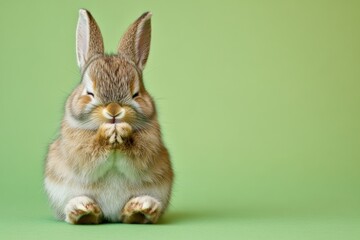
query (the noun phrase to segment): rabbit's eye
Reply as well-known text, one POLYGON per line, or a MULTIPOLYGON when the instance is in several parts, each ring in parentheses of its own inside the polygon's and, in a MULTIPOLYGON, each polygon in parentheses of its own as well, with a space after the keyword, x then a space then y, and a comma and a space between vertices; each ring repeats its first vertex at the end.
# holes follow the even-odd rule
POLYGON ((138 92, 134 94, 133 94, 132 98, 137 98, 135 97, 139 96, 139 92, 138 92))
POLYGON ((87 91, 87 94, 92 96, 93 98, 94 96, 95 95, 91 92, 87 91))

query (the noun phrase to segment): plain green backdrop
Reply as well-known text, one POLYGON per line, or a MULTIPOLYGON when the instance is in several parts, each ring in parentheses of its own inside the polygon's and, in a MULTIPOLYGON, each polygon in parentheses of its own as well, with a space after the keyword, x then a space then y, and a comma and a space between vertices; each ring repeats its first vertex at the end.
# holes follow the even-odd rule
POLYGON ((147 0, 133 1, 108 0, 104 1, 0 1, 0 239, 278 239, 360 239, 360 1, 280 1, 229 1, 151 1, 147 0), (76 63, 75 46, 75 31, 79 8, 87 8, 92 12, 102 31, 107 51, 114 52, 121 35, 131 23, 145 11, 152 10, 152 43, 149 60, 145 72, 145 84, 157 103, 165 141, 171 153, 176 176, 171 207, 159 225, 132 225, 110 224, 98 226, 72 226, 54 219, 43 192, 42 181, 43 160, 49 143, 57 134, 63 112, 63 103, 80 78, 76 63))

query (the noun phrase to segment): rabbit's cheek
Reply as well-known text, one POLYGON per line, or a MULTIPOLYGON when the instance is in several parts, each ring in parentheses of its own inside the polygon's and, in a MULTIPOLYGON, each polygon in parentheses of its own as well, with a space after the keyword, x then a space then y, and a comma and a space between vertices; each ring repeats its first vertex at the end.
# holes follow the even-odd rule
POLYGON ((147 98, 139 98, 137 101, 139 107, 141 111, 141 113, 148 117, 151 117, 153 115, 154 111, 154 109, 151 100, 147 98))
POLYGON ((89 104, 92 100, 90 96, 84 95, 86 96, 82 96, 79 98, 79 102, 80 108, 85 110, 89 104))

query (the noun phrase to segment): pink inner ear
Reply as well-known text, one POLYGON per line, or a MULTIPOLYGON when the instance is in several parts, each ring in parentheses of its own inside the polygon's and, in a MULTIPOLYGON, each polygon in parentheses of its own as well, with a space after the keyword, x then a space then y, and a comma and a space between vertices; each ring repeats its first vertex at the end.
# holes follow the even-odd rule
POLYGON ((78 65, 81 69, 85 64, 85 62, 88 54, 89 40, 89 23, 86 11, 80 10, 79 15, 78 23, 77 27, 76 42, 77 57, 78 65))
POLYGON ((92 57, 97 54, 104 54, 104 47, 101 32, 95 20, 89 12, 83 9, 79 10, 79 16, 76 34, 76 41, 77 59, 79 67, 82 69, 88 60, 92 57))
POLYGON ((125 33, 120 42, 118 49, 118 53, 125 55, 138 66, 140 70, 143 70, 148 58, 150 48, 151 34, 151 12, 146 12, 135 21, 129 28, 125 33))

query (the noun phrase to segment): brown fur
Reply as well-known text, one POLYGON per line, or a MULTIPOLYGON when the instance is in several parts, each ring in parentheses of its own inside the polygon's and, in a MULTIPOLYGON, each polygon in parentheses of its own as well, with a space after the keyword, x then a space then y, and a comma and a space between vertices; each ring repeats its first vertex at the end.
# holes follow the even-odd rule
POLYGON ((121 106, 119 104, 115 103, 110 103, 110 104, 106 106, 106 110, 110 115, 115 116, 119 114, 121 109, 121 106))
MULTIPOLYGON (((88 61, 91 60, 92 57, 98 54, 103 54, 104 50, 104 47, 102 35, 100 29, 97 24, 90 12, 86 11, 87 16, 89 20, 89 26, 90 24, 89 31, 89 40, 88 57, 84 60, 88 61)), ((78 36, 79 38, 84 37, 82 36, 78 36)))
POLYGON ((142 71, 147 61, 149 53, 150 48, 151 32, 151 25, 150 21, 151 13, 146 12, 133 23, 128 29, 119 44, 118 51, 120 54, 124 54, 130 58, 142 71), (137 36, 137 32, 140 27, 142 29, 141 33, 137 36))
MULTIPOLYGON (((90 106, 93 96, 84 95, 85 87, 83 83, 76 87, 67 100, 64 119, 62 123, 60 136, 50 145, 45 170, 45 176, 48 181, 58 184, 65 184, 69 186, 77 186, 79 180, 75 178, 69 178, 69 172, 83 180, 82 187, 91 190, 103 188, 105 183, 99 180, 86 180, 107 158, 112 152, 118 151, 125 155, 127 163, 135 168, 140 176, 147 176, 139 180, 136 186, 129 185, 130 188, 148 188, 160 186, 169 186, 169 191, 160 214, 165 210, 168 204, 173 177, 173 173, 168 152, 162 141, 161 132, 153 99, 146 90, 143 81, 142 71, 148 57, 150 40, 150 14, 145 12, 128 30, 120 43, 118 55, 104 55, 103 50, 103 45, 100 31, 93 17, 88 13, 90 24, 89 52, 87 54, 87 61, 84 66, 80 66, 83 73, 87 73, 91 80, 94 88, 94 98, 98 101, 96 106, 90 106), (121 134, 121 141, 110 143, 106 125, 110 120, 104 117, 102 110, 106 109, 111 115, 116 116, 124 108, 126 115, 119 121, 129 125, 121 125, 124 129, 116 128, 117 134, 121 134), (70 121, 76 121, 79 126, 92 120, 91 128, 74 127, 70 121), (135 88, 139 88, 139 95, 133 99, 135 88), (138 107, 133 107, 135 101, 138 107)), ((77 223, 99 223, 100 219, 95 219, 90 213, 81 217, 77 223)), ((132 221, 139 221, 139 214, 126 211, 126 217, 132 221)), ((150 220, 142 219, 143 223, 150 220)), ((61 211, 59 215, 63 217, 61 211)))

